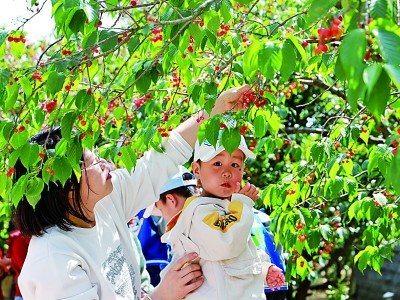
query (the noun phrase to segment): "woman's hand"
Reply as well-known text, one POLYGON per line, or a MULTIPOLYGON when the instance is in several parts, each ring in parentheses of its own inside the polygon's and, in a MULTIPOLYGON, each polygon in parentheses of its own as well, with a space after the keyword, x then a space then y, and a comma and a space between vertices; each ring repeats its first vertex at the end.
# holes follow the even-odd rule
POLYGON ((152 300, 177 300, 181 299, 191 292, 200 287, 204 281, 201 270, 200 264, 191 262, 199 256, 195 253, 188 253, 177 261, 164 276, 159 284, 150 295, 152 300))

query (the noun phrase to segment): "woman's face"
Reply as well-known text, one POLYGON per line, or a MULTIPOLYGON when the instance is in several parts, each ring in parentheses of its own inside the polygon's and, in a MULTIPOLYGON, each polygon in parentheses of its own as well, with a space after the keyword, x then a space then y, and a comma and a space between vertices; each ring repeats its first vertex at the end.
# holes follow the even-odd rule
POLYGON ((84 158, 84 163, 82 166, 82 174, 81 178, 80 185, 81 198, 84 206, 91 212, 93 212, 94 207, 97 202, 112 192, 113 187, 111 181, 111 176, 110 172, 116 168, 112 163, 100 158, 91 151, 86 149, 85 148, 83 156, 84 158))

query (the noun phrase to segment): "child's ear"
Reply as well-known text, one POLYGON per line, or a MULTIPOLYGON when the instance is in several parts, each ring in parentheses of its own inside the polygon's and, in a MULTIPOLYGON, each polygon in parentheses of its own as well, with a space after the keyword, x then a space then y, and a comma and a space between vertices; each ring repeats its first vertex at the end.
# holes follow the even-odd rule
POLYGON ((195 162, 192 162, 191 167, 192 165, 192 173, 197 177, 195 178, 200 179, 199 176, 200 176, 199 171, 200 173, 200 165, 197 161, 193 161, 195 162))

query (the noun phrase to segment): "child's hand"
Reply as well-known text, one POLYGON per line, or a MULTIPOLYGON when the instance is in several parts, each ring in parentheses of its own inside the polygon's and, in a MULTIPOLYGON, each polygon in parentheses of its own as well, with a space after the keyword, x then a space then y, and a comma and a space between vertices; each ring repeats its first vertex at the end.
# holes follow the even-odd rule
POLYGON ((212 111, 211 115, 224 113, 229 110, 237 111, 247 109, 248 103, 245 98, 244 94, 254 92, 250 86, 247 84, 237 88, 232 88, 228 90, 221 93, 217 99, 214 107, 212 111))
POLYGON ((268 286, 271 290, 274 290, 276 288, 279 290, 281 286, 285 283, 285 277, 282 270, 276 266, 274 265, 273 265, 269 267, 268 272, 266 277, 266 281, 268 286))
POLYGON ((254 201, 256 201, 257 200, 259 196, 259 192, 256 186, 248 182, 246 182, 243 188, 240 188, 240 183, 238 183, 237 192, 238 193, 242 194, 250 198, 254 201))

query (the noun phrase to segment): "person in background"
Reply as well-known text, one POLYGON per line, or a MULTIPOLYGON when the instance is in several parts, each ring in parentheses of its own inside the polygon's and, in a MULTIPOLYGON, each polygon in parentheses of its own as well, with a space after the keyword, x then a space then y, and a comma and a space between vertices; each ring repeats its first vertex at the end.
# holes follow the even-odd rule
POLYGON ((199 194, 197 187, 197 181, 193 174, 188 171, 185 167, 179 165, 179 172, 172 176, 164 186, 160 189, 160 197, 156 205, 162 207, 163 215, 161 215, 161 211, 153 204, 139 213, 130 223, 131 230, 136 234, 141 244, 144 256, 146 260, 146 267, 151 277, 151 284, 156 285, 160 280, 160 273, 168 264, 170 260, 169 245, 161 242, 161 237, 165 232, 165 228, 166 222, 179 210, 183 207, 184 202, 188 197, 199 194))
MULTIPOLYGON (((129 173, 125 168, 112 171, 112 164, 88 149, 84 149, 79 180, 74 171, 63 185, 50 181, 41 193, 40 198, 34 209, 24 195, 13 213, 15 224, 24 236, 31 237, 28 253, 19 278, 19 286, 24 297, 29 300, 58 299, 80 300, 95 299, 142 299, 141 282, 139 264, 133 250, 133 240, 129 231, 127 224, 141 209, 156 201, 161 187, 177 170, 177 166, 184 163, 190 159, 197 136, 198 127, 210 116, 203 111, 187 120, 170 132, 169 138, 162 141, 163 153, 152 150, 147 152, 137 161, 134 169, 129 173)), ((198 264, 189 263, 199 256, 195 253, 188 253, 170 267, 168 272, 161 282, 150 294, 143 297, 149 299, 182 299, 186 295, 201 286, 203 282, 202 272, 198 264)), ((222 92, 217 99, 210 115, 219 114, 231 109, 236 110, 248 108, 244 95, 253 90, 247 85, 222 92)), ((55 148, 62 138, 61 128, 50 128, 32 137, 28 142, 42 146, 45 155, 44 164, 52 157, 47 151, 55 148)), ((13 177, 15 183, 23 176, 30 176, 30 172, 18 159, 13 177)), ((41 177, 46 168, 35 174, 35 178, 41 177)))
POLYGON ((129 226, 133 234, 140 244, 141 246, 143 256, 145 260, 145 268, 150 277, 150 282, 152 286, 158 285, 160 281, 160 271, 169 263, 168 256, 168 245, 161 242, 161 236, 165 229, 165 220, 159 216, 151 216, 148 218, 143 218, 144 208, 130 221, 129 226))
MULTIPOLYGON (((285 271, 286 267, 285 266, 282 248, 281 245, 276 246, 273 234, 270 229, 270 217, 265 213, 264 213, 263 209, 259 210, 253 209, 254 215, 254 223, 251 230, 251 236, 256 247, 266 252, 268 255, 271 263, 275 265, 282 270, 285 271)), ((281 300, 285 299, 288 289, 288 284, 289 283, 285 282, 281 284, 279 289, 269 288, 266 284, 264 290, 267 300, 281 300)))
POLYGON ((11 289, 13 288, 13 284, 10 284, 7 288, 9 291, 5 289, 3 292, 3 279, 4 281, 11 267, 11 263, 10 259, 5 257, 4 254, 3 250, 4 249, 0 248, 0 300, 4 300, 4 296, 3 293, 11 293, 11 289))
POLYGON ((14 300, 23 300, 23 298, 19 287, 18 280, 20 274, 27 254, 30 238, 23 236, 19 230, 13 230, 10 234, 7 242, 8 248, 5 256, 11 260, 11 268, 14 272, 15 292, 14 300))

